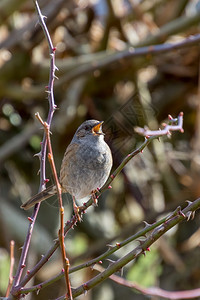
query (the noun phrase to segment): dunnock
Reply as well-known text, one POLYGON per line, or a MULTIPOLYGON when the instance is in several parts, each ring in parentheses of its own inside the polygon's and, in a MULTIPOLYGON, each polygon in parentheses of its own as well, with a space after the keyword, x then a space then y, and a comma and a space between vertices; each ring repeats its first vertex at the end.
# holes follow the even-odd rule
MULTIPOLYGON (((95 120, 87 120, 81 124, 75 133, 71 142, 67 148, 62 161, 60 172, 60 181, 63 194, 67 192, 72 195, 73 199, 74 212, 78 217, 78 208, 75 201, 91 195, 93 196, 93 200, 95 200, 95 191, 103 186, 109 176, 112 166, 112 156, 110 148, 104 140, 104 134, 102 131, 102 122, 95 120)), ((51 186, 37 194, 20 207, 26 210, 38 203, 56 194, 56 186, 51 186)))

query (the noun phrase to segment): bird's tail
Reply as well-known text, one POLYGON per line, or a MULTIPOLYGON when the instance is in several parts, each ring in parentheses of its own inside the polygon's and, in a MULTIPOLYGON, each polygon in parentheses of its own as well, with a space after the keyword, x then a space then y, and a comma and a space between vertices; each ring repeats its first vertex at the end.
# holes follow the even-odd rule
POLYGON ((26 202, 21 205, 21 209, 22 208, 25 210, 27 210, 34 206, 36 204, 47 199, 56 194, 56 187, 53 185, 52 185, 41 192, 35 195, 26 202))

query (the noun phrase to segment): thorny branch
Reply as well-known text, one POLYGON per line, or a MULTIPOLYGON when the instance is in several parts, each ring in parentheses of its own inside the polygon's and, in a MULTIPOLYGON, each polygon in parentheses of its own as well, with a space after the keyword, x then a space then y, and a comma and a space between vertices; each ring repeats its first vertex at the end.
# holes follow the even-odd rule
MULTIPOLYGON (((42 27, 46 37, 49 45, 50 60, 49 82, 47 87, 48 91, 49 109, 47 120, 46 122, 50 128, 54 112, 56 107, 54 102, 53 87, 54 80, 56 67, 55 66, 55 48, 54 48, 49 34, 44 21, 44 17, 41 13, 37 1, 34 1, 39 17, 39 22, 42 27)), ((26 259, 28 252, 33 231, 34 226, 37 216, 39 209, 40 205, 39 203, 35 205, 34 210, 32 216, 28 218, 29 222, 30 222, 25 241, 23 246, 21 255, 11 292, 12 295, 16 295, 20 292, 18 286, 19 286, 22 273, 26 265, 26 259)), ((38 156, 40 160, 40 183, 39 192, 45 189, 47 180, 46 179, 45 171, 46 171, 45 167, 46 163, 46 154, 47 144, 46 133, 44 132, 41 150, 38 156)))
MULTIPOLYGON (((129 281, 123 278, 113 274, 108 278, 120 285, 122 285, 126 287, 134 289, 144 295, 163 298, 170 300, 185 299, 191 299, 196 298, 200 296, 200 288, 184 291, 169 291, 162 289, 158 287, 152 287, 146 288, 141 286, 137 283, 129 281)), ((104 271, 104 270, 101 265, 96 265, 95 264, 94 269, 100 272, 104 271)))
POLYGON ((183 127, 183 113, 181 112, 178 117, 178 118, 173 119, 171 115, 168 116, 168 118, 170 122, 170 124, 163 123, 162 126, 165 128, 163 129, 155 130, 151 130, 146 127, 144 128, 139 127, 135 127, 135 130, 137 133, 146 137, 155 136, 160 136, 158 137, 165 135, 169 136, 171 135, 171 131, 178 131, 178 130, 183 133, 184 132, 183 127))
MULTIPOLYGON (((69 272, 70 274, 80 270, 88 267, 92 267, 96 264, 99 263, 107 258, 112 254, 131 242, 132 242, 140 238, 145 236, 150 232, 167 221, 168 220, 179 213, 180 213, 180 208, 177 208, 173 213, 152 224, 148 224, 147 222, 144 222, 144 228, 143 228, 139 231, 125 240, 115 244, 116 245, 106 245, 108 246, 108 250, 106 252, 91 260, 74 267, 70 268, 69 272)), ((62 272, 49 280, 48 280, 37 285, 33 286, 29 288, 24 288, 23 291, 24 294, 39 290, 42 288, 46 287, 52 283, 58 280, 64 276, 64 272, 62 270, 62 272)))
MULTIPOLYGON (((123 267, 129 262, 137 257, 142 254, 146 254, 146 251, 150 251, 149 247, 165 233, 170 229, 185 219, 188 220, 193 217, 196 210, 200 208, 200 198, 193 202, 189 202, 186 208, 181 211, 181 209, 177 209, 176 213, 169 216, 166 222, 154 229, 152 233, 144 240, 139 241, 139 245, 134 249, 124 256, 109 265, 106 270, 102 272, 90 280, 80 286, 73 291, 73 296, 76 297, 82 294, 86 291, 89 290, 101 282, 102 282, 107 278, 114 273, 118 271, 123 267)), ((60 297, 59 300, 65 299, 64 297, 60 297)))
POLYGON ((66 297, 71 300, 72 298, 71 287, 69 277, 69 260, 66 256, 64 240, 64 208, 62 202, 62 193, 60 184, 58 178, 54 161, 53 153, 51 144, 49 127, 47 123, 42 120, 39 114, 40 113, 36 113, 37 118, 44 127, 44 128, 46 135, 48 148, 49 150, 48 157, 52 171, 55 181, 58 197, 59 201, 60 213, 60 221, 59 238, 62 256, 64 272, 67 290, 68 295, 67 293, 66 297))

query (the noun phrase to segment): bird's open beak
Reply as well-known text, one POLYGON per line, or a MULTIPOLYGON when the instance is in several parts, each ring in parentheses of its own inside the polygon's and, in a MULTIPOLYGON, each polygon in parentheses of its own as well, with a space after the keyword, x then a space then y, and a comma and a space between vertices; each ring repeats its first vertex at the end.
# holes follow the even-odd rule
POLYGON ((92 128, 92 132, 95 134, 100 135, 104 135, 104 133, 102 131, 102 125, 104 121, 102 121, 100 122, 92 128))

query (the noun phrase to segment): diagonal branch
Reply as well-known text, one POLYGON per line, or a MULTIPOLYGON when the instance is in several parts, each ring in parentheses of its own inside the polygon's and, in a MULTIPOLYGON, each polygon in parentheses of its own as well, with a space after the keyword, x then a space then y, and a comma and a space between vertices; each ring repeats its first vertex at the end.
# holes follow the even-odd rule
MULTIPOLYGON (((163 298, 170 300, 192 299, 195 298, 200 297, 200 288, 190 290, 174 291, 169 291, 162 289, 158 287, 152 287, 146 288, 141 286, 137 283, 129 281, 125 279, 114 274, 109 277, 109 278, 120 285, 133 289, 134 289, 145 295, 156 297, 163 298)), ((94 269, 100 272, 105 271, 103 270, 105 269, 98 265, 97 266, 95 265, 94 269)))
MULTIPOLYGON (((92 267, 96 264, 103 260, 104 260, 117 251, 126 245, 138 239, 138 238, 146 236, 146 234, 150 232, 167 221, 169 218, 174 216, 178 213, 179 213, 180 209, 178 208, 171 214, 152 224, 147 224, 149 223, 145 222, 144 221, 145 227, 138 232, 124 240, 119 243, 119 242, 114 245, 108 245, 108 250, 102 254, 97 257, 79 265, 74 267, 70 268, 69 272, 70 274, 80 270, 88 267, 92 267)), ((48 286, 54 282, 59 280, 60 279, 64 276, 64 272, 62 270, 62 272, 54 277, 41 283, 36 285, 29 288, 25 288, 21 291, 24 295, 25 294, 35 291, 40 290, 40 289, 48 286)))
MULTIPOLYGON (((140 255, 146 253, 144 252, 149 251, 149 247, 157 240, 169 230, 176 225, 182 221, 186 219, 188 220, 193 217, 196 210, 200 208, 200 198, 199 198, 193 202, 189 202, 186 208, 181 211, 177 209, 177 214, 169 217, 167 221, 155 229, 145 241, 139 241, 139 246, 138 246, 127 254, 115 262, 112 263, 107 267, 108 268, 90 280, 73 290, 73 297, 76 297, 84 293, 94 287, 98 284, 102 282, 114 273, 118 271, 128 263, 140 255)), ((57 299, 58 300, 66 299, 63 296, 57 299)))

